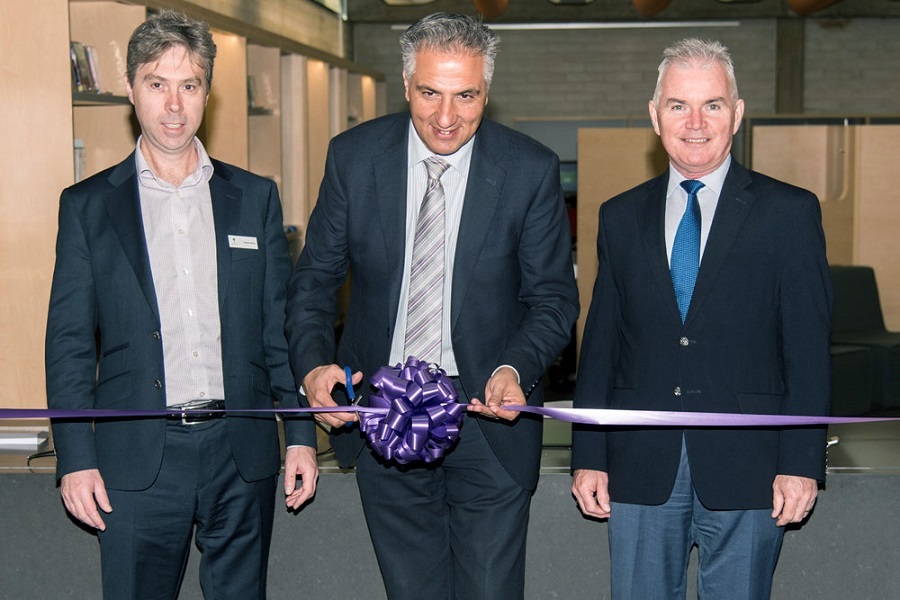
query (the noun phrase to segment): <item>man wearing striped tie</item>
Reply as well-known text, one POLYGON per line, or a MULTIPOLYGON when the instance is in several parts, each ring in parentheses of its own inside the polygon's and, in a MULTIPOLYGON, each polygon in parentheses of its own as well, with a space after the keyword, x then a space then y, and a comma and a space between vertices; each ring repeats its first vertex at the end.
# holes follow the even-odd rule
POLYGON ((496 35, 474 18, 436 13, 412 25, 401 37, 404 82, 410 110, 359 125, 332 140, 317 204, 309 223, 305 247, 290 281, 287 328, 293 373, 312 407, 345 403, 343 364, 358 369, 352 380, 364 397, 372 388, 361 381, 384 365, 404 362, 409 355, 441 366, 452 378, 461 402, 470 403, 457 443, 439 462, 398 467, 364 449, 354 412, 322 414, 319 420, 331 426, 331 441, 342 465, 356 464, 360 495, 389 599, 521 599, 524 594, 525 542, 531 494, 537 484, 541 449, 541 421, 503 406, 543 403, 539 379, 566 344, 579 309, 571 259, 571 238, 563 201, 557 155, 530 139, 484 117, 498 41, 496 35), (349 272, 350 301, 339 345, 335 342, 336 293, 349 272))
MULTIPOLYGON (((599 267, 581 349, 575 407, 764 414, 826 415, 830 393, 829 349, 831 290, 819 204, 814 194, 745 169, 730 157, 732 138, 739 128, 744 108, 739 98, 730 54, 720 43, 687 38, 665 51, 653 100, 649 104, 651 120, 670 158, 667 172, 601 205, 598 242, 599 267)), ((699 546, 699 592, 702 599, 768 599, 785 526, 807 518, 824 477, 825 430, 821 428, 766 429, 664 428, 607 430, 577 427, 573 434, 573 492, 584 515, 609 520, 612 596, 616 600, 683 599, 690 548, 699 546)))

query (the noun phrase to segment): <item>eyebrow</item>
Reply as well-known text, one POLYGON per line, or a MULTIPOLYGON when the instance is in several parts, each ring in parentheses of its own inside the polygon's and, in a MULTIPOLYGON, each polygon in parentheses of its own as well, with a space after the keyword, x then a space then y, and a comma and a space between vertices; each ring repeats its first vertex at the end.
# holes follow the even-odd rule
MULTIPOLYGON (((726 100, 724 96, 712 98, 703 102, 703 105, 706 105, 718 103, 724 103, 726 100)), ((675 104, 689 104, 686 100, 675 98, 670 98, 666 99, 666 105, 675 104)))
MULTIPOLYGON (((150 81, 170 82, 171 80, 154 73, 150 73, 143 77, 143 81, 147 82, 150 81)), ((191 83, 202 85, 203 80, 199 77, 192 77, 185 79, 176 81, 180 84, 191 83)))
MULTIPOLYGON (((456 92, 452 92, 452 96, 453 95, 469 94, 475 96, 479 96, 482 94, 482 90, 478 88, 469 88, 456 92)), ((418 91, 428 91, 440 94, 444 92, 435 89, 430 86, 423 84, 418 84, 415 89, 418 91)))

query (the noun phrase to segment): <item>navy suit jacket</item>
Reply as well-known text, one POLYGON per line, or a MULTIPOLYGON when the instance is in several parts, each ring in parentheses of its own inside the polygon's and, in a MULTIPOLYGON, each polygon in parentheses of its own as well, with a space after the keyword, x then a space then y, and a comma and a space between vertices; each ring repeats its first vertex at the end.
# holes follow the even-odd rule
MULTIPOLYGON (((601 205, 598 242, 599 269, 581 348, 575 407, 764 414, 827 415, 830 396, 830 321, 832 294, 819 204, 814 194, 748 170, 733 160, 720 195, 686 320, 682 325, 671 280, 664 237, 664 221, 668 172, 601 205)), ((824 480, 825 429, 820 427, 781 429, 650 428, 606 429, 577 426, 573 434, 573 468, 607 471, 612 501, 653 505, 667 501, 677 474, 682 438, 686 440, 694 486, 703 504, 712 509, 772 508, 772 483, 777 473, 824 480)))
MULTIPOLYGON (((48 404, 51 408, 137 410, 166 409, 165 376, 160 319, 143 228, 134 153, 123 162, 63 191, 60 202, 56 265, 52 282, 46 342, 46 368, 48 404)), ((287 346, 283 331, 284 305, 290 262, 277 189, 272 181, 214 160, 214 173, 209 183, 216 231, 218 288, 225 397, 227 408, 272 409, 274 396, 286 407, 299 405, 287 359, 287 346), (257 238, 258 249, 230 248, 228 238, 231 234, 257 238)), ((161 464, 165 435, 165 419, 61 420, 53 423, 59 477, 78 470, 98 468, 108 488, 129 490, 146 489, 154 480, 161 464)), ((281 465, 275 414, 258 414, 227 417, 232 455, 243 478, 251 482, 277 473, 281 465)), ((285 426, 288 443, 316 446, 313 422, 292 421, 285 426)))
MULTIPOLYGON (((454 264, 451 316, 452 343, 465 395, 483 398, 485 385, 495 368, 506 363, 517 368, 530 405, 544 402, 538 380, 568 341, 579 308, 571 260, 571 235, 565 213, 556 155, 530 138, 484 119, 475 138, 454 264)), ((388 362, 398 309, 404 262, 409 114, 399 113, 364 123, 331 140, 319 199, 310 220, 304 249, 293 272, 289 288, 287 328, 292 369, 298 382, 315 367, 336 362, 362 371, 367 379, 388 362), (339 346, 335 343, 336 291, 350 272, 350 302, 339 346)), ((542 421, 523 414, 515 424, 468 418, 464 426, 480 426, 506 470, 525 488, 533 489, 538 478, 542 421)), ((331 436, 341 464, 351 464, 362 446, 358 428, 331 436)))

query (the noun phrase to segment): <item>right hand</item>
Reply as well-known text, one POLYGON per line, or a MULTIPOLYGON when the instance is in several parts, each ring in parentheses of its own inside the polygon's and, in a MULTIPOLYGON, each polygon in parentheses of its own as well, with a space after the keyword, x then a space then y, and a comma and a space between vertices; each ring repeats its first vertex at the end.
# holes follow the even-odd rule
MULTIPOLYGON (((330 394, 336 384, 346 385, 345 370, 335 364, 317 367, 305 376, 302 383, 304 392, 310 407, 316 407, 337 406, 330 394)), ((354 412, 337 412, 333 413, 318 413, 314 415, 316 420, 336 428, 342 427, 345 423, 359 421, 358 413, 354 412)), ((363 375, 360 370, 352 375, 352 382, 355 386, 362 381, 363 375)))
POLYGON ((67 474, 62 477, 60 484, 60 490, 62 498, 67 509, 74 517, 89 526, 104 532, 106 526, 97 508, 108 514, 112 511, 103 480, 98 469, 88 469, 67 474))
POLYGON ((583 515, 601 519, 610 517, 610 501, 608 491, 608 473, 600 471, 578 469, 574 471, 572 492, 583 515))

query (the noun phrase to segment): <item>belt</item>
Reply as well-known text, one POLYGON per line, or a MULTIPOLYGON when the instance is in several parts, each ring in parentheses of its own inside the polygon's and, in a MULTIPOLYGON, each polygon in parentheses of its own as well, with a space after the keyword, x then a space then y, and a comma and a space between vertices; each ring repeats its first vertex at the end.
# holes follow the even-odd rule
POLYGON ((195 425, 205 423, 215 419, 226 417, 224 400, 214 400, 205 403, 173 408, 183 408, 181 412, 168 415, 167 419, 171 421, 179 421, 183 425, 195 425))

